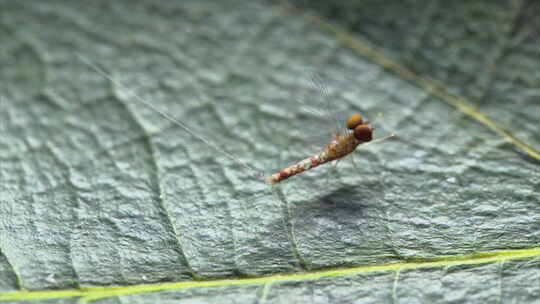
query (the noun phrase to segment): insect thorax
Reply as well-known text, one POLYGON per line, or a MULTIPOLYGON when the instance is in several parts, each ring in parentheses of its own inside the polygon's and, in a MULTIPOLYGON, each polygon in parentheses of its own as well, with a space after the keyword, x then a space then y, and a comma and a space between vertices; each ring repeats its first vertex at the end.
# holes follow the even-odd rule
POLYGON ((327 154, 332 158, 337 159, 345 156, 349 154, 354 151, 359 144, 359 141, 355 138, 353 133, 343 133, 336 135, 334 139, 325 147, 327 154))

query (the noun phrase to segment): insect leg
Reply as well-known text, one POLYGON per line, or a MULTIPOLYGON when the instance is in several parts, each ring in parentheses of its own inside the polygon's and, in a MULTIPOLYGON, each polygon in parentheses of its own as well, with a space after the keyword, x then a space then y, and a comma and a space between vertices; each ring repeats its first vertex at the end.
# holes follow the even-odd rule
POLYGON ((339 163, 341 159, 337 159, 332 165, 332 169, 327 171, 326 185, 327 184, 329 183, 330 176, 334 171, 337 175, 339 173, 337 169, 338 163, 339 163))
POLYGON ((354 153, 351 153, 351 159, 352 163, 356 170, 360 169, 359 168, 359 167, 355 159, 355 157, 354 153))

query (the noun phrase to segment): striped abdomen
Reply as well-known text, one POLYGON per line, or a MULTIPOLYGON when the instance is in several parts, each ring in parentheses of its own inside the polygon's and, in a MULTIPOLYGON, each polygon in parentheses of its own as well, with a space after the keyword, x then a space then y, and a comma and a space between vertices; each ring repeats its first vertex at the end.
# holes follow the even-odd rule
POLYGON ((344 133, 336 136, 334 140, 329 144, 320 152, 309 157, 274 174, 268 177, 267 180, 270 184, 275 184, 283 180, 325 163, 341 158, 354 151, 360 142, 354 137, 353 133, 344 133))

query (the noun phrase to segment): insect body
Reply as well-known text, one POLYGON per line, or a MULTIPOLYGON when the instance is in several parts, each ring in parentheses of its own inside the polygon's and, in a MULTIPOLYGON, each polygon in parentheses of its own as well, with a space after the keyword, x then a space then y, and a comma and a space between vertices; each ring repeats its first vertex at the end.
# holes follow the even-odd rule
POLYGON ((360 114, 352 114, 347 121, 348 132, 337 134, 332 141, 323 148, 323 150, 270 176, 266 179, 268 183, 275 184, 290 177, 301 173, 307 170, 311 169, 328 162, 342 158, 354 151, 359 144, 371 141, 374 128, 367 122, 364 123, 360 114))

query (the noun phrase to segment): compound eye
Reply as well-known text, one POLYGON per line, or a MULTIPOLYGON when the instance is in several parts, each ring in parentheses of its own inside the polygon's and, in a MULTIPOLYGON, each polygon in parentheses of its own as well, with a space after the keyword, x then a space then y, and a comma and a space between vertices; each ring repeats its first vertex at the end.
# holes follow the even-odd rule
POLYGON ((373 129, 370 125, 363 124, 356 126, 354 129, 354 135, 357 140, 361 142, 368 142, 372 140, 372 137, 373 129))
POLYGON ((347 121, 347 128, 351 130, 354 130, 358 125, 362 125, 363 123, 363 121, 361 116, 359 113, 355 113, 350 116, 347 121))

